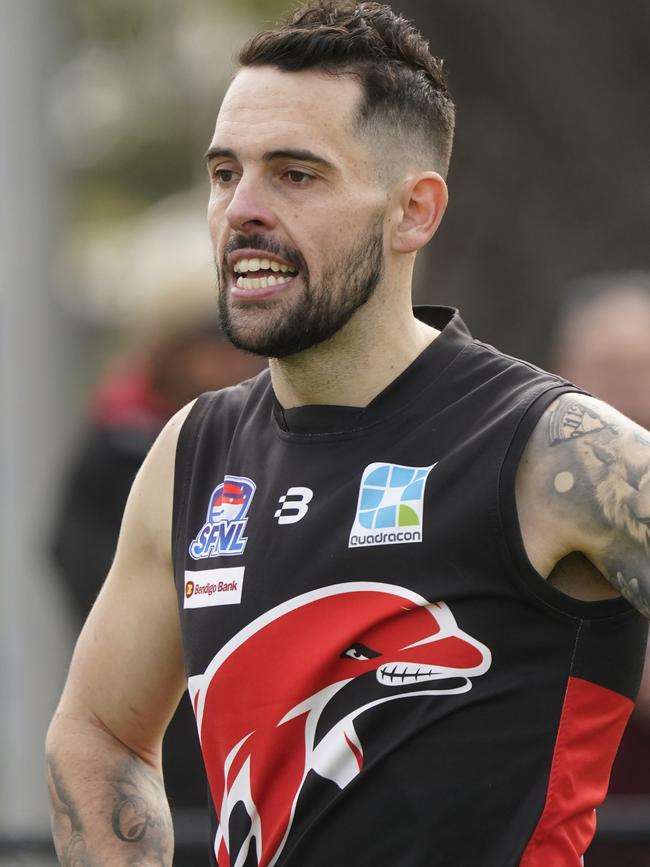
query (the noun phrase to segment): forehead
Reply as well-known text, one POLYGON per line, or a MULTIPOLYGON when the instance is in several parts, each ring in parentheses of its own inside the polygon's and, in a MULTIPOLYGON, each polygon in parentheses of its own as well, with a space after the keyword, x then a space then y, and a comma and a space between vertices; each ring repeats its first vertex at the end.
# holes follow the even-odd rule
POLYGON ((218 116, 212 144, 233 149, 258 147, 262 150, 289 147, 308 147, 322 153, 323 149, 350 156, 358 155, 362 147, 360 138, 355 134, 353 122, 356 108, 361 98, 361 86, 354 77, 347 75, 333 77, 313 71, 285 72, 269 66, 243 68, 237 73, 224 98, 218 116))

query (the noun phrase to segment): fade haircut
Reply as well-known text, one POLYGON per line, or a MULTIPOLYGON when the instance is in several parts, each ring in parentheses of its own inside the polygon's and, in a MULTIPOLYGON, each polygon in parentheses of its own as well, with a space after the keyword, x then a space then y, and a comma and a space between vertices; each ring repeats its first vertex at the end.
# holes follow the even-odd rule
POLYGON ((395 14, 389 6, 374 2, 334 2, 320 0, 298 8, 278 29, 261 32, 248 41, 239 52, 238 62, 241 67, 269 65, 284 71, 314 70, 329 75, 351 75, 359 80, 363 94, 355 120, 357 129, 364 139, 375 144, 375 149, 384 149, 387 138, 390 143, 386 157, 394 163, 395 152, 400 150, 421 168, 434 169, 446 177, 451 155, 454 127, 455 111, 443 72, 443 62, 430 54, 428 43, 411 22, 395 14))

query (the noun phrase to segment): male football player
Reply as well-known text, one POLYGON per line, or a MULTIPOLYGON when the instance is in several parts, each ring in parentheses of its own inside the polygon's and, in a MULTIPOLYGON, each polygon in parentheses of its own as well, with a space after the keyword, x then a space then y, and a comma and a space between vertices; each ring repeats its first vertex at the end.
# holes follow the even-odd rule
POLYGON ((454 112, 440 65, 414 27, 383 5, 322 2, 247 43, 219 113, 206 160, 211 187, 208 217, 217 271, 220 320, 234 344, 270 358, 270 370, 240 386, 203 396, 176 416, 160 435, 133 485, 112 570, 79 640, 48 743, 54 836, 62 864, 171 865, 173 844, 160 764, 160 742, 167 721, 186 685, 192 698, 212 799, 211 863, 220 867, 348 865, 526 867, 577 867, 589 843, 617 745, 638 689, 650 604, 650 437, 642 428, 567 382, 472 339, 457 312, 447 307, 411 309, 414 257, 433 236, 445 212, 454 112))

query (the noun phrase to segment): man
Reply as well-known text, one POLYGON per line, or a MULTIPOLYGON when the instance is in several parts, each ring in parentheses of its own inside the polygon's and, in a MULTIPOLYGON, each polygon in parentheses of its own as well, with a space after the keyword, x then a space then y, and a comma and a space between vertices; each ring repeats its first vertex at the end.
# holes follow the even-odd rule
POLYGON ((650 440, 644 430, 570 384, 472 340, 457 314, 445 307, 412 312, 409 292, 416 253, 432 238, 445 210, 454 112, 440 68, 417 31, 383 5, 321 5, 301 11, 281 30, 256 36, 242 51, 238 71, 223 101, 207 156, 211 187, 209 222, 217 267, 221 321, 234 344, 270 357, 270 372, 233 389, 204 396, 173 419, 153 447, 131 491, 113 568, 81 636, 48 741, 55 841, 62 863, 171 865, 172 843, 159 760, 162 732, 188 677, 214 809, 211 863, 221 865, 476 865, 578 865, 594 831, 593 809, 603 798, 613 755, 638 687, 646 630, 640 611, 650 615, 648 544, 650 440))

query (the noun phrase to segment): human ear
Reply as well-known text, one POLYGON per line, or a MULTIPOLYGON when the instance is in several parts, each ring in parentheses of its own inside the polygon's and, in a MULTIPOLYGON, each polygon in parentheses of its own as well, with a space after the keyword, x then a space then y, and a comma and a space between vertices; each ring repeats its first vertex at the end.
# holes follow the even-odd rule
POLYGON ((435 172, 427 172, 405 179, 399 191, 399 218, 394 222, 391 240, 392 249, 400 253, 415 253, 427 244, 437 229, 445 211, 448 199, 447 185, 441 175, 435 172))

